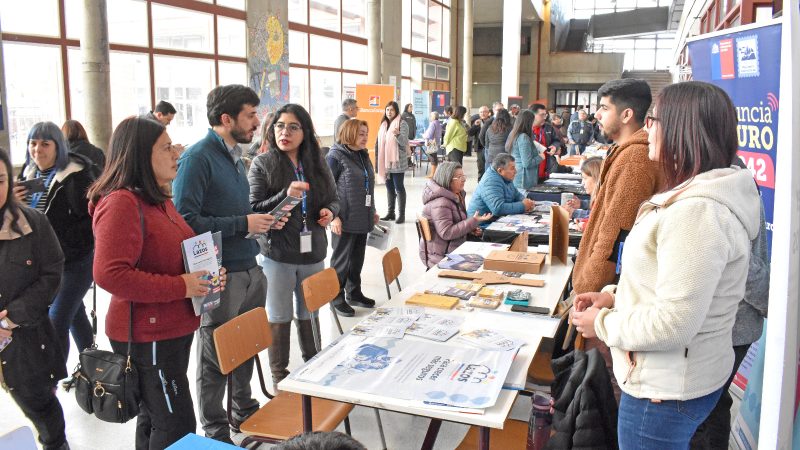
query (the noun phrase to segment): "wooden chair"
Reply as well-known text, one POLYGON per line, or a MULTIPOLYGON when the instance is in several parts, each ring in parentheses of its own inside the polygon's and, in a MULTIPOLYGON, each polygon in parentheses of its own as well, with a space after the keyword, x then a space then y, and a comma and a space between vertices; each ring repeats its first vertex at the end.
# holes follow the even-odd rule
MULTIPOLYGON (((492 430, 489 446, 490 450, 526 450, 528 431, 528 423, 520 420, 509 419, 505 421, 503 430, 492 430)), ((472 426, 456 449, 457 450, 478 450, 478 427, 472 426)))
POLYGON ((398 248, 394 247, 384 254, 382 261, 386 289, 388 298, 391 299, 390 284, 394 281, 396 282, 398 290, 402 290, 399 280, 399 275, 402 270, 402 259, 398 248))
POLYGON ((429 261, 428 248, 428 243, 432 241, 432 235, 431 231, 430 224, 427 218, 420 214, 417 216, 416 227, 418 236, 418 240, 422 240, 424 242, 423 246, 425 258, 424 262, 426 267, 427 272, 430 268, 428 262, 429 261))
MULTIPOLYGON (((268 349, 271 344, 272 338, 265 308, 255 308, 231 320, 215 329, 213 336, 221 373, 227 374, 227 414, 230 423, 235 423, 232 414, 232 371, 244 363, 254 357, 262 391, 270 400, 240 425, 240 431, 248 436, 239 444, 244 447, 254 442, 262 442, 277 443, 303 432, 302 395, 280 391, 275 397, 267 392, 263 372, 258 354, 268 349)), ((349 415, 354 405, 322 399, 312 398, 312 405, 314 412, 312 425, 313 431, 332 431, 349 415)))
MULTIPOLYGON (((304 279, 301 285, 303 292, 306 308, 312 313, 319 311, 319 309, 328 304, 339 295, 340 287, 336 270, 330 267, 319 272, 304 279)), ((314 334, 314 339, 317 351, 321 351, 321 334, 318 321, 312 319, 312 330, 314 334)), ((374 409, 383 450, 387 449, 381 418, 378 409, 374 409)), ((340 334, 343 334, 343 330, 337 315, 331 307, 330 309, 340 334)))

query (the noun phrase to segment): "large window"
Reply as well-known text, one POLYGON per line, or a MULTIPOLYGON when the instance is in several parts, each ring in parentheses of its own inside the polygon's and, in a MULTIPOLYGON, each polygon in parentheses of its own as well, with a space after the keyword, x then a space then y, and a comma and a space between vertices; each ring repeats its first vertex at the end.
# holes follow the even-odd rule
MULTIPOLYGON (((245 0, 116 0, 107 2, 110 50, 112 126, 126 117, 145 113, 160 100, 170 101, 179 111, 168 129, 173 141, 188 144, 202 138, 207 127, 205 100, 209 90, 218 84, 247 83, 245 0)), ((36 0, 14 1, 0 0, 0 19, 2 28, 13 161, 18 165, 24 160, 27 132, 34 123, 47 120, 60 124, 67 118, 85 121, 84 92, 80 41, 83 25, 83 0, 36 0), (36 61, 35 69, 28 61, 36 61)))
POLYGON ((642 36, 628 39, 617 38, 594 40, 589 50, 598 53, 624 53, 624 70, 666 70, 672 65, 672 49, 675 38, 674 33, 660 33, 654 35, 642 36))
POLYGON ((333 122, 340 113, 342 99, 346 96, 354 95, 355 85, 366 82, 367 56, 366 25, 367 0, 289 0, 289 17, 290 101, 304 106, 311 115, 318 136, 333 136, 333 122))
POLYGON ((670 6, 673 0, 573 0, 574 15, 573 18, 578 19, 589 19, 594 15, 628 11, 639 8, 658 7, 666 7, 670 6))
POLYGON ((436 0, 403 0, 402 11, 402 46, 405 51, 419 56, 438 57, 444 61, 450 57, 450 12, 449 2, 443 2, 436 0))

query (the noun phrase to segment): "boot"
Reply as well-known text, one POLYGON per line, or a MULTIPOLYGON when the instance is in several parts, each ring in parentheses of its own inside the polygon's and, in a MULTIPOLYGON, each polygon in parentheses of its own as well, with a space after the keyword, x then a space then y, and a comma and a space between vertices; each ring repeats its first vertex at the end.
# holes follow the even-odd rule
POLYGON ((395 201, 397 197, 396 191, 387 191, 388 207, 388 212, 385 216, 380 219, 386 221, 395 220, 395 201))
POLYGON ((398 197, 398 207, 399 211, 397 215, 397 219, 395 221, 396 224, 400 224, 404 223, 405 212, 406 200, 406 191, 398 191, 397 195, 398 197))
POLYGON ((304 362, 310 360, 313 356, 317 354, 317 349, 315 343, 312 325, 312 320, 316 322, 317 330, 320 330, 318 316, 313 319, 306 319, 306 320, 295 319, 295 324, 301 351, 301 354, 304 362))
POLYGON ((277 384, 285 378, 290 373, 287 369, 290 355, 290 341, 291 321, 284 323, 270 323, 270 327, 272 336, 272 343, 268 349, 269 363, 275 389, 277 393, 277 384))

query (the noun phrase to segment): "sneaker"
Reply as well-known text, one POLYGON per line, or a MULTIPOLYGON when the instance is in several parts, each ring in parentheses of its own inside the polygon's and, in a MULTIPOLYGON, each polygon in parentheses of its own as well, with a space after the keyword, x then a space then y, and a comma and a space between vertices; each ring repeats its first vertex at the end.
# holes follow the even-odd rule
POLYGON ((362 294, 361 295, 357 295, 349 298, 348 303, 351 305, 367 308, 374 308, 376 303, 374 300, 367 297, 362 294))
POLYGON ((343 301, 339 303, 333 304, 334 309, 338 315, 345 317, 353 317, 355 314, 355 310, 349 305, 343 301))

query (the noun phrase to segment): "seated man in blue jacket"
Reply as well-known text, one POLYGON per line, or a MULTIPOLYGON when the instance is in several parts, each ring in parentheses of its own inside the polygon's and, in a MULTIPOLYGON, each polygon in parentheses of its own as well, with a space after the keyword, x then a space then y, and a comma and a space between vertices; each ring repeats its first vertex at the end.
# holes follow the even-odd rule
MULTIPOLYGON (((470 218, 477 210, 481 215, 490 212, 494 219, 504 215, 519 214, 532 211, 536 202, 527 198, 514 186, 513 181, 517 171, 514 157, 506 153, 500 153, 494 157, 490 168, 481 179, 470 201, 467 213, 470 218)), ((491 221, 483 222, 480 226, 485 228, 491 221)))

